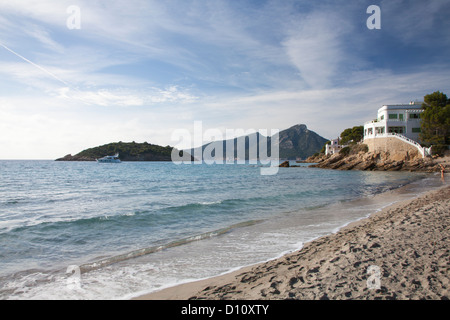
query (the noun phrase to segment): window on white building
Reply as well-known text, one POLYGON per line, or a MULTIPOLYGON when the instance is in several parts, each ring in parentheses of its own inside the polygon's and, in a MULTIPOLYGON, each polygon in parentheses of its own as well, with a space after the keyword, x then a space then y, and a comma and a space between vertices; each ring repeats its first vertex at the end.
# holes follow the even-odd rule
POLYGON ((389 127, 388 130, 389 133, 394 133, 403 134, 404 132, 404 127, 389 127))
POLYGON ((376 130, 377 134, 384 134, 385 132, 385 127, 377 127, 376 130))

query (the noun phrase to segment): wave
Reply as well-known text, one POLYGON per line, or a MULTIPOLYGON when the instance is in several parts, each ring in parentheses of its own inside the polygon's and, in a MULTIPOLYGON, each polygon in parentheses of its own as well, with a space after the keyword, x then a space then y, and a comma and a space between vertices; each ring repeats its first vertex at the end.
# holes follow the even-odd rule
POLYGON ((28 225, 21 225, 9 226, 6 228, 1 228, 2 233, 15 232, 13 233, 26 232, 33 230, 49 231, 66 228, 69 226, 93 226, 102 223, 116 223, 121 224, 129 222, 132 223, 134 218, 139 223, 145 222, 150 223, 166 222, 172 218, 178 220, 181 214, 186 218, 192 214, 197 214, 198 209, 205 209, 225 203, 225 205, 239 205, 240 202, 246 200, 238 199, 231 199, 233 200, 205 201, 164 207, 156 206, 156 208, 152 208, 152 204, 149 204, 147 209, 142 209, 120 213, 105 212, 104 214, 94 216, 82 217, 69 216, 61 217, 56 216, 54 217, 48 216, 47 219, 40 221, 36 219, 28 222, 28 225))
POLYGON ((188 244, 193 242, 207 239, 223 235, 230 232, 234 229, 246 227, 254 225, 262 222, 265 220, 250 220, 238 223, 237 223, 227 227, 204 233, 172 241, 165 244, 135 250, 130 252, 107 258, 96 261, 96 262, 84 264, 79 267, 81 273, 87 272, 102 268, 112 264, 136 258, 165 250, 170 248, 188 244))
MULTIPOLYGON (((328 205, 336 201, 333 195, 338 191, 328 186, 320 186, 320 188, 311 188, 304 190, 286 190, 258 196, 215 200, 200 200, 196 202, 171 205, 160 203, 147 203, 144 207, 134 210, 114 208, 115 213, 104 209, 105 212, 92 216, 82 215, 78 217, 74 215, 59 216, 48 216, 44 219, 38 218, 28 221, 26 225, 11 224, 0 227, 0 234, 16 233, 34 231, 38 232, 45 231, 54 231, 60 229, 83 227, 94 227, 100 224, 115 226, 143 224, 152 225, 169 224, 180 219, 189 220, 198 216, 216 216, 225 213, 232 215, 242 212, 243 208, 250 206, 257 208, 272 203, 278 203, 282 208, 282 203, 294 201, 300 203, 299 199, 303 199, 302 208, 308 210, 328 205), (316 198, 323 199, 318 203, 311 200, 316 198), (328 194, 328 198, 322 196, 328 194)), ((390 183, 376 183, 355 187, 347 186, 348 190, 344 198, 339 199, 338 202, 345 202, 358 197, 371 196, 397 188, 412 181, 403 181, 394 185, 390 183)), ((7 200, 12 206, 19 201, 27 201, 23 198, 12 198, 7 200)))
POLYGON ((288 192, 282 195, 276 194, 245 198, 233 198, 218 200, 200 200, 196 202, 171 205, 160 203, 148 203, 142 208, 133 210, 116 208, 110 210, 106 209, 93 215, 86 216, 81 214, 80 216, 73 215, 55 216, 49 215, 37 217, 26 222, 22 220, 16 224, 10 224, 0 228, 0 233, 4 235, 10 232, 15 234, 22 233, 47 233, 70 228, 84 228, 94 228, 100 225, 104 227, 113 226, 131 226, 145 224, 149 226, 158 226, 165 225, 183 220, 191 220, 201 216, 203 220, 207 216, 215 216, 222 215, 225 211, 227 215, 240 214, 245 207, 259 204, 263 205, 279 200, 280 196, 285 199, 311 196, 311 191, 307 191, 300 193, 296 192, 292 193, 288 192))
POLYGON ((0 200, 0 205, 3 206, 13 206, 19 204, 26 204, 31 202, 30 199, 26 198, 10 198, 12 199, 8 199, 1 201, 0 200))
POLYGON ((206 205, 204 206, 211 205, 220 204, 223 202, 221 201, 213 201, 209 202, 205 201, 206 202, 201 202, 198 204, 202 205, 206 205))

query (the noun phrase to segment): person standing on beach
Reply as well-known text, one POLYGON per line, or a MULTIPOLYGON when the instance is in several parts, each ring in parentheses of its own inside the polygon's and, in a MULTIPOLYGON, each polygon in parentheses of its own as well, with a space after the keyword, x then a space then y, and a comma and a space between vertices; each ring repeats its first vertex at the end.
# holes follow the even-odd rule
POLYGON ((442 181, 444 181, 445 167, 443 164, 440 164, 441 170, 441 177, 442 181))

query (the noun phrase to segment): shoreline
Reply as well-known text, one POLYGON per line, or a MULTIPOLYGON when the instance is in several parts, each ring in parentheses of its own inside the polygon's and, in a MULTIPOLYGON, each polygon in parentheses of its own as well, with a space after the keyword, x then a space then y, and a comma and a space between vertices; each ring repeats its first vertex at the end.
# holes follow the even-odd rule
MULTIPOLYGON (((307 243, 299 250, 268 261, 244 267, 210 278, 180 284, 137 296, 132 300, 147 300, 232 299, 252 300, 265 299, 428 299, 449 298, 448 280, 448 265, 442 265, 441 259, 434 256, 425 259, 430 264, 439 260, 437 269, 444 268, 444 277, 435 270, 432 274, 436 277, 436 286, 422 285, 425 279, 411 279, 414 292, 406 293, 407 282, 416 274, 408 269, 409 263, 405 266, 400 265, 409 276, 400 282, 401 274, 398 270, 402 255, 398 248, 404 246, 410 249, 421 244, 426 247, 431 245, 421 242, 423 238, 399 231, 395 221, 402 218, 410 224, 426 225, 423 221, 413 222, 407 211, 423 212, 426 205, 441 212, 449 211, 450 197, 450 186, 446 184, 438 188, 420 194, 412 199, 401 200, 368 216, 343 226, 335 233, 323 236, 307 243), (380 281, 382 285, 378 290, 367 290, 367 281, 370 276, 367 272, 370 265, 376 265, 381 271, 380 281), (394 283, 390 284, 389 275, 396 274, 394 283), (427 287, 428 296, 419 289, 423 286, 427 287)), ((431 229, 423 227, 425 234, 432 233, 433 237, 443 239, 439 252, 448 258, 446 228, 441 233, 434 235, 440 217, 433 216, 431 229)), ((413 250, 413 259, 426 256, 427 248, 413 250)), ((413 268, 425 268, 427 266, 414 264, 413 268)), ((403 260, 409 261, 409 256, 403 260)))

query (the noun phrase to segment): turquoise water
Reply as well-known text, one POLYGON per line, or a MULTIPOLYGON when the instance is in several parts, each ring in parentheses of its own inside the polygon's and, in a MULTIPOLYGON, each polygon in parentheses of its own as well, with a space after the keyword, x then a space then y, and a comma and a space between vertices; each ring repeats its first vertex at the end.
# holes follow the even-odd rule
POLYGON ((373 200, 375 196, 406 185, 415 186, 406 196, 437 186, 436 180, 428 175, 419 173, 338 171, 309 168, 280 168, 278 174, 269 176, 260 175, 260 167, 256 165, 178 165, 168 162, 124 162, 120 164, 100 164, 91 162, 13 161, 0 161, 0 299, 122 299, 177 283, 213 276, 246 265, 270 259, 301 247, 304 242, 335 231, 342 225, 361 218, 401 198, 399 195, 381 200, 373 200))

